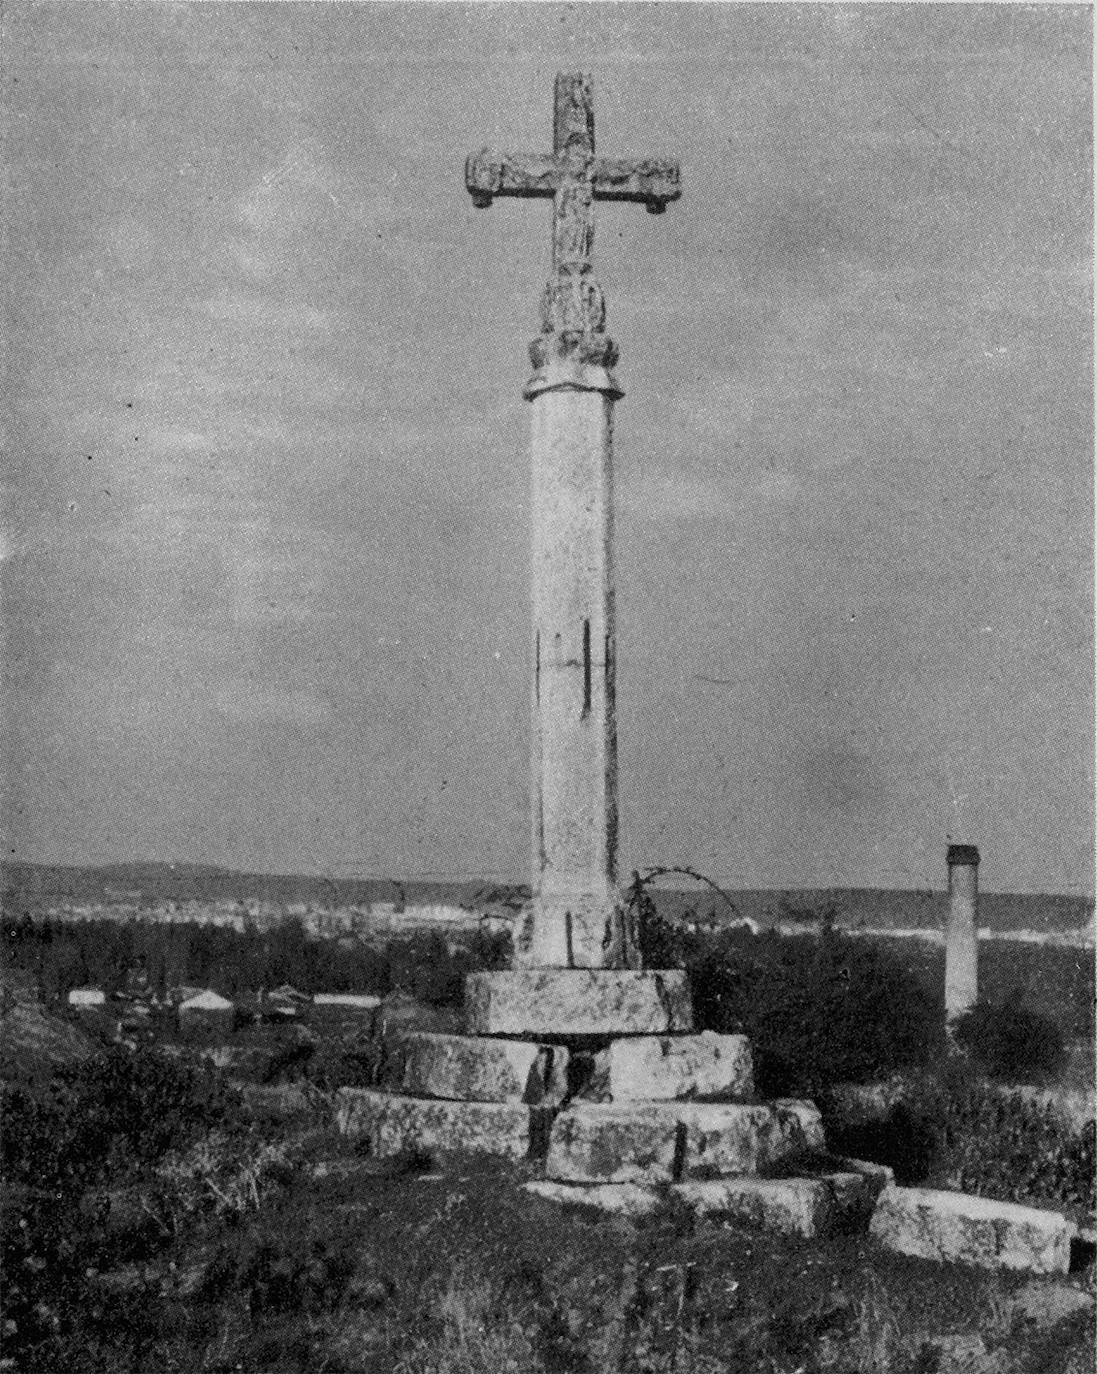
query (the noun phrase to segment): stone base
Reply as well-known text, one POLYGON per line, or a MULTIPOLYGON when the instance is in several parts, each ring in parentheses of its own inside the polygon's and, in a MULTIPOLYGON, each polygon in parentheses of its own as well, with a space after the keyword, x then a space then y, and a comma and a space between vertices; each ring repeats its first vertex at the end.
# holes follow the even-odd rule
POLYGON ((417 1032, 400 1036, 399 1047, 403 1060, 401 1090, 412 1096, 470 1101, 525 1103, 529 1105, 558 1105, 566 1094, 568 1054, 566 1048, 540 1045, 526 1041, 417 1032))
POLYGON ((1061 1214, 954 1192, 892 1186, 880 1195, 869 1229, 881 1244, 905 1254, 941 1261, 1046 1274, 1068 1272, 1071 1244, 1076 1228, 1061 1214))
POLYGON ((616 1040, 596 1056, 594 1077, 606 1100, 617 1102, 721 1097, 729 1100, 749 1098, 753 1092, 753 1075, 750 1042, 745 1035, 721 1035, 708 1031, 693 1035, 669 1036, 645 1036, 616 1040))
POLYGON ((572 1183, 623 1182, 654 1183, 758 1173, 822 1148, 822 1129, 818 1111, 809 1103, 788 1102, 763 1105, 653 1102, 616 1104, 576 1103, 557 1116, 551 1132, 545 1173, 549 1179, 572 1183))
POLYGON ((650 971, 560 968, 545 968, 473 973, 467 976, 465 986, 466 1031, 471 1035, 508 1036, 524 1039, 566 1039, 570 1037, 608 1037, 692 1031, 692 1008, 688 977, 684 970, 650 971))
POLYGON ((336 1121, 340 1134, 365 1140, 372 1155, 383 1157, 416 1152, 427 1154, 484 1154, 519 1160, 528 1157, 531 1147, 531 1108, 518 1103, 444 1101, 401 1096, 368 1089, 343 1088, 337 1094, 336 1121))
POLYGON ((740 1177, 714 1180, 681 1182, 665 1189, 638 1183, 605 1183, 588 1186, 551 1181, 537 1181, 523 1185, 530 1194, 567 1206, 633 1218, 647 1217, 673 1201, 700 1216, 726 1218, 769 1232, 795 1235, 807 1238, 827 1236, 838 1231, 865 1230, 876 1193, 873 1177, 853 1171, 845 1174, 824 1174, 817 1177, 771 1178, 740 1177))
POLYGON ((769 1179, 742 1177, 681 1183, 671 1191, 698 1215, 727 1217, 762 1230, 811 1238, 831 1234, 837 1229, 838 1209, 834 1192, 824 1178, 789 1178, 769 1179))

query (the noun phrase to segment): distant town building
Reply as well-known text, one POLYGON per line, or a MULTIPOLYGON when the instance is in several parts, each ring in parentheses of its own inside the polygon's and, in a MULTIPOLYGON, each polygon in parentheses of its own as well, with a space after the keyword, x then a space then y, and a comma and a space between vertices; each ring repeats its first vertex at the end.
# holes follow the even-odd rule
POLYGON ((209 988, 178 1004, 179 1030, 189 1034, 231 1033, 234 1025, 235 1013, 234 1003, 209 988))
POLYGON ((104 1007, 107 999, 104 990, 98 987, 78 987, 69 991, 67 1000, 69 1006, 78 1009, 98 1009, 104 1007))

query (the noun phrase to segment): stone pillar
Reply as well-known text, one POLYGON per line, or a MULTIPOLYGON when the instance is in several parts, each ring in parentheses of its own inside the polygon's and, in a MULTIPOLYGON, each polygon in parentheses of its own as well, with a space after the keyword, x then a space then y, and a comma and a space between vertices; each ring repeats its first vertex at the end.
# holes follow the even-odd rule
POLYGON ((557 357, 537 371, 524 392, 532 405, 532 502, 533 755, 532 788, 534 903, 526 963, 534 967, 635 967, 638 956, 625 928, 617 891, 617 788, 613 556, 612 428, 614 403, 622 394, 609 368, 557 357))
POLYGON ((976 1004, 978 992, 977 967, 978 956, 977 941, 978 894, 977 876, 980 857, 977 847, 961 844, 949 845, 947 853, 949 908, 947 919, 945 958, 945 1000, 946 1022, 951 1025, 954 1020, 976 1004))

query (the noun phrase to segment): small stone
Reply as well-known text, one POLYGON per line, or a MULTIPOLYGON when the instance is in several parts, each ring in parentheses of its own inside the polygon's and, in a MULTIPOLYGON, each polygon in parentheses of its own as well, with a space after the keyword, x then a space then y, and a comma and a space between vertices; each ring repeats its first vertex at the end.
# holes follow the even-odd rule
POLYGON ((827 1235, 835 1228, 837 1214, 833 1191, 824 1180, 803 1178, 768 1179, 749 1177, 684 1182, 673 1186, 671 1193, 700 1215, 726 1216, 766 1231, 796 1235, 808 1238, 827 1235))
POLYGON ((400 1096, 367 1089, 343 1088, 337 1095, 337 1127, 343 1135, 366 1140, 373 1155, 381 1157, 420 1152, 428 1155, 453 1153, 494 1155, 518 1160, 529 1154, 531 1135, 531 1108, 515 1103, 445 1101, 400 1096))
POLYGON ((1071 1240, 1076 1228, 1061 1214, 956 1192, 892 1186, 881 1192, 869 1229, 880 1243, 901 1253, 937 1260, 1040 1273, 1065 1273, 1069 1267, 1071 1240))
POLYGON ((523 1102, 534 1106, 560 1102, 566 1093, 568 1050, 519 1040, 424 1033, 409 1033, 399 1040, 403 1058, 402 1090, 409 1095, 465 1101, 523 1102))
POLYGON ((887 1187, 894 1186, 895 1180, 894 1171, 888 1166, 871 1161, 866 1161, 846 1156, 830 1156, 828 1161, 833 1169, 846 1173, 858 1174, 868 1181, 874 1190, 874 1199, 887 1187))
POLYGON ((649 971, 565 968, 531 968, 468 974, 465 985, 466 1031, 472 1035, 510 1036, 526 1039, 574 1036, 653 1035, 692 1031, 692 1007, 688 977, 684 970, 649 971))
POLYGON ((535 1180, 523 1185, 525 1191, 549 1201, 567 1206, 590 1209, 605 1213, 633 1218, 645 1217, 655 1212, 661 1204, 659 1194, 655 1189, 634 1183, 599 1184, 580 1186, 546 1180, 535 1180))
POLYGON ((609 1099, 613 1101, 668 1100, 723 1096, 729 1098, 747 1098, 754 1092, 750 1041, 745 1035, 721 1035, 706 1030, 700 1034, 675 1036, 640 1036, 615 1040, 598 1055, 594 1073, 604 1076, 609 1099))

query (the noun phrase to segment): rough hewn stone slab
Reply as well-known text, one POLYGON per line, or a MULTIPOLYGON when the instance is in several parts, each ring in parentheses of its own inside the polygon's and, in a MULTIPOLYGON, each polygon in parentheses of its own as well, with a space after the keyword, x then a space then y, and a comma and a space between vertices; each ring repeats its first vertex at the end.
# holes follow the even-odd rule
POLYGON ((675 1036, 638 1036, 614 1041, 597 1056, 595 1070, 611 1101, 670 1100, 718 1096, 745 1098, 754 1092, 750 1041, 745 1035, 721 1035, 706 1030, 699 1034, 675 1036))
POLYGON ((892 1186, 881 1192, 869 1229, 882 1244, 901 1253, 935 1260, 1040 1273, 1066 1273, 1070 1263, 1070 1243, 1076 1228, 1060 1214, 954 1192, 892 1186))
POLYGON ((767 1231, 806 1237, 825 1236, 835 1229, 837 1209, 833 1192, 824 1179, 796 1178, 766 1179, 748 1177, 683 1182, 674 1186, 670 1192, 698 1214, 726 1216, 767 1231))
POLYGON ((560 1102, 566 1093, 568 1052, 565 1048, 542 1046, 527 1041, 421 1032, 402 1035, 398 1046, 403 1059, 402 1090, 409 1095, 465 1101, 506 1102, 546 1105, 560 1102))
POLYGON ((786 1163, 823 1146, 823 1133, 819 1111, 809 1102, 785 1100, 768 1104, 714 1104, 687 1102, 672 1105, 687 1131, 681 1178, 714 1178, 743 1174, 754 1174, 786 1163))
POLYGON ((446 1101, 402 1096, 366 1089, 343 1088, 338 1093, 336 1120, 341 1134, 367 1140, 372 1154, 382 1157, 406 1152, 484 1154, 522 1160, 529 1154, 531 1138, 531 1109, 520 1103, 446 1101))
POLYGON ((552 1127, 545 1171, 550 1179, 567 1182, 669 1182, 683 1179, 752 1174, 790 1161, 814 1148, 821 1131, 816 1110, 806 1103, 776 1106, 770 1104, 702 1103, 684 1101, 641 1103, 575 1103, 558 1115, 552 1127))
POLYGON ((531 1038, 547 1036, 653 1035, 692 1031, 692 1008, 688 977, 683 970, 651 971, 558 968, 554 969, 520 969, 469 974, 465 984, 466 1029, 469 1034, 531 1038))
POLYGON ((680 1138, 684 1145, 684 1128, 680 1128, 676 1115, 661 1105, 580 1103, 560 1113, 552 1125, 545 1172, 550 1180, 588 1183, 669 1182, 680 1173, 680 1138))
POLYGON ((649 1216, 660 1207, 660 1194, 656 1189, 633 1183, 578 1185, 562 1183, 549 1180, 535 1180, 522 1185, 526 1191, 541 1198, 567 1206, 585 1208, 605 1213, 634 1218, 649 1216))

